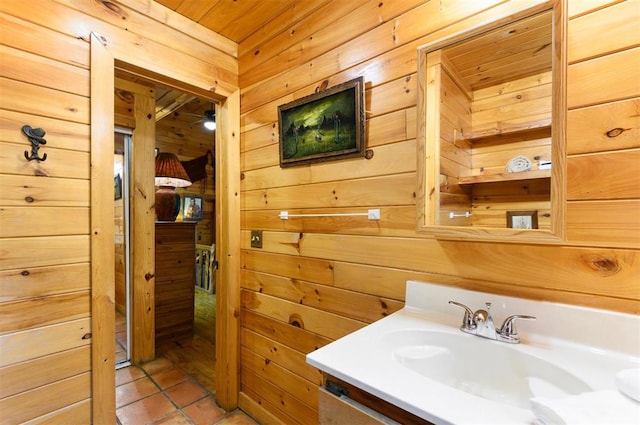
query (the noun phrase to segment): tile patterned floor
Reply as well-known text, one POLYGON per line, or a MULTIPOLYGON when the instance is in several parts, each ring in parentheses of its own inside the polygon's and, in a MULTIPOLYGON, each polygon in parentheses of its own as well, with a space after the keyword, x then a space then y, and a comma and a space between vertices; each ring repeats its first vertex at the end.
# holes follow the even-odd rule
POLYGON ((226 412, 216 404, 214 395, 178 366, 165 357, 160 357, 139 367, 130 366, 116 370, 116 412, 118 425, 215 425, 255 425, 258 424, 241 411, 226 412))

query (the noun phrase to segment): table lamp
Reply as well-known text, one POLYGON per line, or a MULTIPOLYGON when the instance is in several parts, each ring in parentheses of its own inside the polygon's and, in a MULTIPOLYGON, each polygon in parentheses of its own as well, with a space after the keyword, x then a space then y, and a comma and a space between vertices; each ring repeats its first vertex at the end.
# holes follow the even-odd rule
POLYGON ((158 188, 155 194, 155 209, 157 221, 175 221, 180 209, 180 197, 176 192, 175 187, 186 187, 192 184, 186 171, 176 155, 171 153, 159 152, 155 160, 155 184, 158 188))

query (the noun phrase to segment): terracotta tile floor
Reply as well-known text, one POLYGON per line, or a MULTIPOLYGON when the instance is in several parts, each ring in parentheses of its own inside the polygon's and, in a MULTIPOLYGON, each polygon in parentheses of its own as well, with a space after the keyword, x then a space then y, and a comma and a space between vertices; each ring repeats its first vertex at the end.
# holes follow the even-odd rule
POLYGON ((241 411, 226 412, 216 404, 214 395, 170 360, 164 357, 160 357, 139 367, 130 366, 116 370, 116 412, 118 425, 142 425, 146 424, 185 425, 256 425, 255 421, 241 411))

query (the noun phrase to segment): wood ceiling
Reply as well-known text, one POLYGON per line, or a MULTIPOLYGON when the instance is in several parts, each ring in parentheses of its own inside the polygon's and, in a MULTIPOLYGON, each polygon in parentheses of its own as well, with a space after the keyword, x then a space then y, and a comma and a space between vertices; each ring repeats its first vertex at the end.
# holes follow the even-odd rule
POLYGON ((287 9, 293 7, 302 0, 241 0, 155 0, 156 2, 233 41, 239 43, 277 17, 287 9))

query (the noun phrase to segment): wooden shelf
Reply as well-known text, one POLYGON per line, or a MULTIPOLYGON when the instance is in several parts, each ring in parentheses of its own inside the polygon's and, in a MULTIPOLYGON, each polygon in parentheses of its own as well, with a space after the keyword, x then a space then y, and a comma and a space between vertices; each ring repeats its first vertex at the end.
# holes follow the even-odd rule
POLYGON ((511 173, 504 173, 488 175, 471 176, 459 178, 459 185, 466 185, 482 183, 504 182, 526 180, 550 178, 551 176, 551 169, 548 170, 535 170, 511 173))

